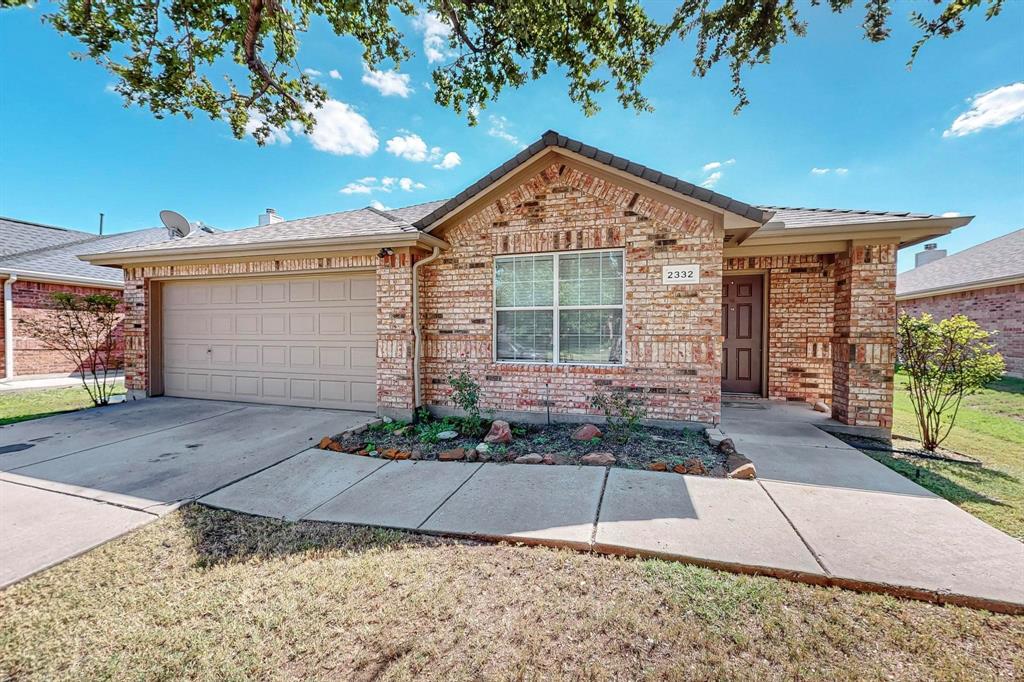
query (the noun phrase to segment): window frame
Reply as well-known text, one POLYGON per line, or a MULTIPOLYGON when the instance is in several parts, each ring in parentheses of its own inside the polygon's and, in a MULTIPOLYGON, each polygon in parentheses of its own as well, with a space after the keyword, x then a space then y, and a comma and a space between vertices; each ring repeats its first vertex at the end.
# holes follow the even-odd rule
POLYGON ((606 248, 604 249, 592 249, 504 254, 492 257, 492 289, 491 293, 492 313, 492 363, 499 364, 554 366, 601 367, 622 367, 626 365, 627 292, 626 277, 626 256, 624 248, 606 248), (617 253, 621 255, 623 267, 622 280, 622 302, 617 305, 583 305, 561 306, 559 300, 559 291, 561 256, 574 256, 595 253, 617 253), (560 312, 562 310, 622 310, 620 333, 621 358, 619 362, 596 363, 592 362, 573 362, 560 360, 560 312), (552 306, 497 306, 497 261, 502 259, 553 256, 552 306), (497 354, 498 338, 498 311, 552 311, 552 325, 553 347, 552 361, 507 359, 500 359, 497 354))

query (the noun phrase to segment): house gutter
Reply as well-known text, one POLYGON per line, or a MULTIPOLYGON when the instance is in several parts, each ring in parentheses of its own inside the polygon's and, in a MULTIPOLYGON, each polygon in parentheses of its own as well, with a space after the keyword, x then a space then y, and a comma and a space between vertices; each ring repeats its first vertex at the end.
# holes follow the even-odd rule
POLYGON ((14 377, 14 345, 13 322, 13 293, 12 286, 18 279, 18 275, 14 274, 10 274, 8 278, 4 281, 3 289, 4 299, 4 310, 3 314, 4 326, 4 358, 5 374, 4 378, 8 380, 14 377))
POLYGON ((412 273, 412 307, 414 342, 414 363, 413 367, 414 381, 414 411, 421 406, 421 383, 420 366, 422 350, 422 333, 420 324, 419 305, 419 281, 418 272, 419 268, 432 262, 440 256, 441 248, 435 245, 430 256, 413 264, 412 273))
POLYGON ((6 267, 0 270, 0 277, 10 277, 47 283, 75 285, 99 288, 120 289, 124 288, 123 282, 120 283, 105 279, 81 276, 56 274, 45 272, 6 267))

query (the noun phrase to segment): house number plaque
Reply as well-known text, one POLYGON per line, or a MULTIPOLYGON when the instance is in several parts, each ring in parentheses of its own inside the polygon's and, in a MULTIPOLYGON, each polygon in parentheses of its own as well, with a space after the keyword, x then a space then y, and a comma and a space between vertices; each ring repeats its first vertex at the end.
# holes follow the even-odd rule
POLYGON ((700 280, 700 269, 699 265, 693 264, 685 265, 669 265, 663 266, 662 275, 662 283, 667 285, 698 284, 700 280))

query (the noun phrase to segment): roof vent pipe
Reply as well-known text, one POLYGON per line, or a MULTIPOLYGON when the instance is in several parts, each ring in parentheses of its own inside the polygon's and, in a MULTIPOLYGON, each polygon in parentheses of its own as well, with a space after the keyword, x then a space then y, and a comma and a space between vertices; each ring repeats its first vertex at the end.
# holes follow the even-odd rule
POLYGON ((259 226, 264 226, 285 221, 285 219, 276 213, 275 208, 267 208, 264 213, 259 215, 259 226))

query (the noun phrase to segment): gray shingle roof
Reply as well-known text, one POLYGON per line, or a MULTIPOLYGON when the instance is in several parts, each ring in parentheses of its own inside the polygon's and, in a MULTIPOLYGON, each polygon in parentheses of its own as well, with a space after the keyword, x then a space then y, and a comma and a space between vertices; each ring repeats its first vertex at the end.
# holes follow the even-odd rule
POLYGON ((16 254, 95 238, 97 235, 75 230, 42 224, 0 216, 0 258, 16 254))
POLYGON ((539 152, 551 147, 560 147, 681 194, 718 207, 758 222, 763 223, 770 218, 771 213, 750 205, 652 169, 549 130, 538 140, 458 194, 415 222, 416 227, 424 229, 516 169, 539 152))
POLYGON ((1024 228, 1010 233, 897 275, 897 297, 937 290, 955 288, 985 282, 1024 276, 1024 228))
POLYGON ((876 211, 848 209, 823 208, 807 208, 760 206, 763 210, 775 213, 766 227, 766 229, 781 229, 775 224, 781 224, 782 229, 836 226, 867 223, 892 222, 938 218, 939 216, 920 213, 876 211))
MULTIPOLYGON (((210 234, 193 232, 186 239, 168 240, 147 245, 142 248, 130 247, 109 250, 142 252, 172 248, 179 249, 206 248, 280 242, 307 239, 321 239, 339 237, 384 236, 418 231, 411 222, 443 202, 436 201, 397 209, 380 210, 370 207, 285 221, 272 224, 210 234)), ((99 253, 105 250, 95 250, 90 253, 99 253)))
POLYGON ((168 233, 166 229, 161 227, 102 236, 80 233, 87 238, 67 244, 41 248, 0 258, 0 272, 7 270, 24 271, 44 274, 56 278, 64 276, 96 279, 115 284, 123 283, 123 271, 119 268, 92 265, 79 259, 78 255, 103 251, 135 248, 166 240, 168 233))

